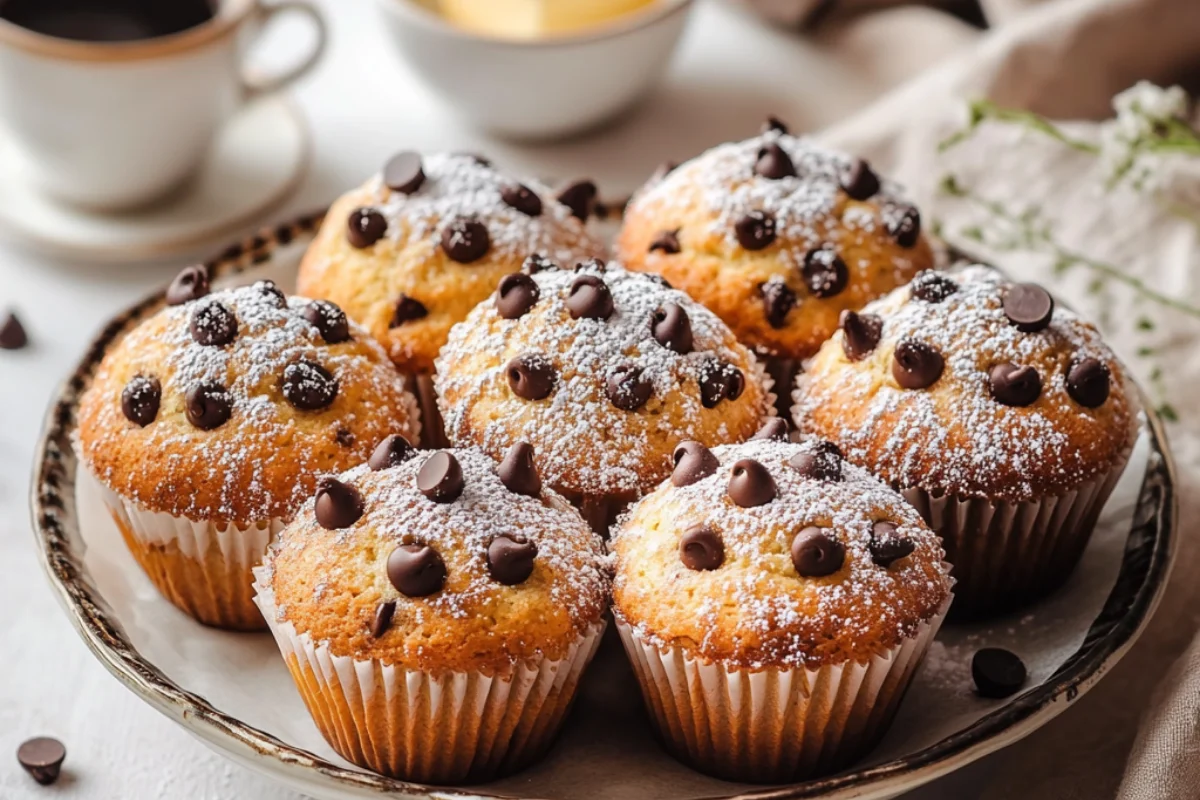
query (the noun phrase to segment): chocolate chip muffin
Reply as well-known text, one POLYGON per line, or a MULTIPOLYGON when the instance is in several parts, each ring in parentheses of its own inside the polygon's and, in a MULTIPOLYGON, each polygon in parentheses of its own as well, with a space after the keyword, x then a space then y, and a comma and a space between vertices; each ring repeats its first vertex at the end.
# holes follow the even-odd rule
POLYGON ((794 413, 799 428, 837 443, 847 457, 903 491, 942 536, 958 582, 955 615, 980 614, 1013 608, 1048 592, 1064 580, 1076 564, 1104 504, 1124 468, 1136 436, 1137 402, 1124 368, 1093 326, 1056 305, 1048 291, 1034 284, 1012 284, 991 268, 973 266, 951 273, 924 272, 907 286, 857 312, 844 314, 840 331, 821 349, 797 384, 794 413))
POLYGON ((516 441, 529 441, 535 448, 538 467, 547 482, 579 507, 598 531, 604 531, 624 505, 659 483, 670 472, 673 447, 684 438, 711 444, 745 440, 774 409, 769 384, 754 357, 716 316, 655 276, 629 272, 618 265, 592 260, 566 270, 543 258, 530 258, 521 271, 504 277, 494 295, 454 328, 438 362, 437 386, 448 437, 458 445, 476 445, 497 459, 516 441))
POLYGON ((527 442, 514 445, 499 464, 474 448, 417 453, 401 437, 388 437, 366 465, 323 481, 256 573, 259 602, 315 723, 335 750, 355 764, 400 779, 441 784, 484 780, 521 768, 536 759, 554 739, 603 632, 611 576, 602 543, 568 503, 543 485, 527 442))
POLYGON ((442 444, 429 375, 451 328, 493 291, 501 276, 517 271, 525 258, 535 252, 570 263, 604 254, 606 248, 587 233, 584 223, 595 196, 595 185, 581 181, 560 191, 561 201, 540 183, 507 175, 480 157, 469 154, 436 154, 425 157, 406 151, 392 158, 379 174, 335 202, 301 265, 297 291, 307 296, 332 300, 368 329, 383 345, 399 369, 409 376, 422 405, 429 442, 442 444))
POLYGON ((614 618, 636 673, 652 720, 672 753, 695 768, 725 779, 764 783, 790 782, 841 769, 866 753, 883 736, 951 601, 951 582, 938 538, 901 496, 860 469, 844 462, 833 444, 815 439, 794 443, 770 438, 709 449, 693 441, 680 445, 671 479, 635 504, 614 533, 614 618))
POLYGON ((205 271, 193 267, 177 278, 167 295, 172 304, 135 328, 108 352, 81 401, 78 444, 83 462, 101 484, 110 510, 132 552, 154 584, 174 604, 203 623, 232 629, 258 629, 264 623, 252 600, 250 569, 259 563, 270 539, 314 491, 319 474, 340 471, 365 460, 378 440, 392 430, 411 437, 419 434, 418 409, 379 344, 332 303, 286 296, 270 282, 209 294, 205 271))

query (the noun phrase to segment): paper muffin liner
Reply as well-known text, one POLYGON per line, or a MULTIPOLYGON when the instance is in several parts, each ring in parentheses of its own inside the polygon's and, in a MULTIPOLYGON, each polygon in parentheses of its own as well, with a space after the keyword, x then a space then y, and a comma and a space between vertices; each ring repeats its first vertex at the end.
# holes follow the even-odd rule
POLYGON ((421 783, 448 784, 478 782, 511 773, 537 760, 550 747, 572 705, 582 675, 596 651, 607 622, 602 619, 581 635, 560 660, 535 659, 515 666, 511 674, 490 676, 480 672, 451 672, 439 675, 386 664, 331 654, 328 646, 298 632, 292 623, 278 620, 267 567, 255 569, 255 600, 264 616, 316 726, 331 746, 348 761, 384 775, 421 783))
POLYGON ((711 662, 690 655, 686 649, 652 642, 614 611, 617 628, 640 685, 645 704, 662 741, 674 756, 699 771, 727 780, 757 783, 786 783, 835 772, 856 761, 872 749, 887 730, 912 679, 942 623, 954 595, 950 595, 934 617, 919 626, 914 636, 864 662, 805 668, 753 670, 711 662))
POLYGON ((442 449, 450 446, 444 427, 444 423, 438 405, 433 376, 429 374, 406 373, 402 375, 404 387, 409 391, 415 400, 419 418, 414 424, 418 440, 413 443, 424 449, 442 449))

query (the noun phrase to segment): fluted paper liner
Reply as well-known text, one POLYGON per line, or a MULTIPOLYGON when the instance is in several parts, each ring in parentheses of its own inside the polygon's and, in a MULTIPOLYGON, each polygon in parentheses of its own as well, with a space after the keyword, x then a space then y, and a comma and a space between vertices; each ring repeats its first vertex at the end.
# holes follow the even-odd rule
POLYGON ((665 745, 673 755, 698 770, 728 780, 761 783, 792 782, 837 771, 864 756, 886 732, 915 673, 941 625, 950 602, 949 596, 937 614, 918 628, 915 636, 863 663, 830 665, 815 669, 746 669, 696 658, 683 648, 652 643, 614 611, 617 627, 641 687, 647 709, 665 745))
POLYGON ((597 650, 606 622, 600 620, 579 637, 562 660, 538 659, 514 666, 512 674, 491 676, 478 672, 453 672, 437 675, 370 660, 333 655, 328 646, 298 632, 292 623, 278 620, 267 568, 256 569, 255 600, 267 622, 316 726, 332 747, 348 761, 379 773, 406 780, 437 784, 477 782, 515 771, 539 758, 554 740, 571 707, 582 674, 597 650))

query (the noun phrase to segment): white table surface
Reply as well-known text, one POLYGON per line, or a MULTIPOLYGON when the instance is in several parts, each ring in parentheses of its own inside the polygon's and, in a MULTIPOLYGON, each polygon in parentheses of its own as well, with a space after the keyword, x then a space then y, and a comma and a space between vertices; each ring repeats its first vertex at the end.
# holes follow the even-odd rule
MULTIPOLYGON (((29 332, 32 346, 17 352, 0 351, 0 688, 0 799, 57 798, 64 800, 235 800, 299 800, 299 796, 222 759, 121 687, 85 649, 52 596, 35 556, 27 506, 29 467, 48 397, 104 320, 174 274, 182 262, 112 268, 53 261, 0 240, 0 307, 16 307, 29 332), (67 770, 58 785, 37 787, 16 764, 15 751, 21 740, 38 735, 55 735, 68 746, 67 770)), ((278 219, 321 206, 378 168, 390 153, 402 148, 477 150, 516 170, 551 176, 595 176, 610 195, 628 191, 660 161, 692 155, 708 145, 754 132, 767 113, 776 113, 798 129, 815 129, 853 111, 885 88, 878 80, 809 41, 765 27, 737 11, 710 3, 701 4, 664 87, 616 128, 568 143, 532 147, 499 143, 463 128, 423 89, 389 49, 369 0, 317 0, 331 22, 332 42, 324 64, 295 91, 313 129, 316 157, 300 193, 272 217, 278 219)), ((986 762, 913 797, 970 797, 989 770, 986 762)), ((266 41, 262 55, 268 61, 289 49, 287 34, 266 41)))

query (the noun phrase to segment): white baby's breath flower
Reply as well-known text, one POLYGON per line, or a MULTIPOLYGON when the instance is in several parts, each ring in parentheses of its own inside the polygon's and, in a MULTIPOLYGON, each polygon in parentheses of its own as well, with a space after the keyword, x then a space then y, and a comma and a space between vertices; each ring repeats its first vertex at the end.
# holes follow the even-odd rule
POLYGON ((1185 119, 1188 112, 1189 99, 1185 91, 1178 86, 1163 88, 1146 81, 1142 81, 1113 97, 1113 106, 1117 116, 1100 126, 1100 162, 1105 181, 1112 185, 1128 178, 1140 188, 1150 188, 1154 170, 1145 165, 1135 170, 1140 158, 1148 154, 1153 148, 1154 141, 1169 124, 1185 119))
POLYGON ((1180 86, 1164 88, 1147 81, 1141 81, 1128 89, 1116 95, 1113 100, 1113 107, 1117 114, 1118 119, 1135 117, 1152 122, 1165 122, 1186 117, 1188 109, 1188 95, 1180 86))

